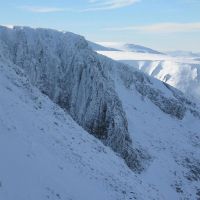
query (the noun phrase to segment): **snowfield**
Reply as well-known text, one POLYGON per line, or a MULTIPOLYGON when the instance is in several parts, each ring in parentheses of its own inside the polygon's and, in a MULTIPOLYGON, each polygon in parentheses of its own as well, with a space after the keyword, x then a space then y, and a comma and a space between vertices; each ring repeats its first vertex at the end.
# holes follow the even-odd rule
MULTIPOLYGON (((49 200, 127 200, 132 199, 143 200, 181 200, 186 199, 193 200, 200 199, 200 105, 185 97, 183 93, 169 85, 147 75, 137 69, 113 60, 94 52, 83 37, 70 33, 64 33, 52 30, 15 27, 11 29, 0 27, 0 145, 0 199, 7 200, 49 200)), ((162 54, 157 56, 167 56, 162 54)))

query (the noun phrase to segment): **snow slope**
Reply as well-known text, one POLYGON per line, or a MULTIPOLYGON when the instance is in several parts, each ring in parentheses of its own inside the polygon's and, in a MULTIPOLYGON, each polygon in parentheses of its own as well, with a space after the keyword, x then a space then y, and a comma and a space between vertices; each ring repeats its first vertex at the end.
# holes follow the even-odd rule
MULTIPOLYGON (((159 109, 145 95, 145 97, 137 92, 134 81, 130 79, 131 70, 124 70, 125 74, 122 79, 116 78, 116 88, 121 99, 127 116, 129 127, 129 131, 134 141, 134 145, 146 150, 151 157, 151 162, 146 169, 140 175, 141 180, 154 188, 158 189, 161 194, 160 199, 199 199, 200 183, 200 138, 199 130, 200 126, 199 121, 188 112, 182 120, 176 119, 167 115, 159 109)), ((155 81, 151 83, 156 87, 164 92, 165 90, 160 82, 155 81)))
POLYGON ((200 145, 199 141, 200 119, 199 105, 189 100, 179 91, 168 85, 124 64, 116 62, 106 57, 93 52, 82 37, 69 33, 63 33, 51 30, 17 27, 12 29, 2 28, 0 32, 1 51, 0 56, 0 94, 0 128, 0 158, 3 163, 0 167, 0 196, 5 200, 10 200, 17 197, 21 200, 32 199, 70 199, 74 200, 97 199, 114 199, 118 200, 129 199, 167 199, 188 199, 195 200, 200 198, 200 158, 200 145), (88 118, 93 120, 97 117, 94 128, 100 127, 100 130, 86 127, 88 118), (92 96, 91 108, 86 102, 92 96), (98 137, 101 133, 110 135, 108 137, 98 137), (75 121, 70 118, 69 113, 75 121), (96 138, 87 133, 93 134, 96 138), (106 147, 103 143, 112 148, 106 147), (78 125, 79 123, 85 130, 78 125))
POLYGON ((106 147, 97 139, 86 132, 72 120, 70 116, 48 98, 31 85, 24 74, 23 71, 7 61, 1 61, 0 64, 0 160, 0 199, 5 200, 28 200, 43 200, 47 199, 54 200, 103 200, 142 199, 155 198, 157 192, 153 189, 143 183, 140 183, 140 179, 128 168, 121 158, 114 154, 110 149, 106 147), (150 189, 151 193, 147 194, 150 189))
POLYGON ((183 92, 188 96, 189 96, 194 99, 195 97, 198 102, 200 99, 200 62, 186 63, 182 62, 182 63, 174 61, 166 60, 162 61, 148 61, 144 62, 139 60, 136 65, 133 65, 139 67, 137 68, 160 80, 165 82, 177 88, 183 92))

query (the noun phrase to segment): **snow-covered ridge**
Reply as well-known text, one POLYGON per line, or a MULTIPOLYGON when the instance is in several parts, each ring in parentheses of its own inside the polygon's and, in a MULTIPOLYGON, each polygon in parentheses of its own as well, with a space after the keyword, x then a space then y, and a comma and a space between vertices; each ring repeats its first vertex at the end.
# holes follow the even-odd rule
POLYGON ((125 51, 136 52, 140 53, 144 53, 159 54, 164 54, 162 53, 157 51, 150 48, 145 47, 140 45, 132 44, 124 44, 121 48, 125 51))
POLYGON ((89 42, 89 43, 94 51, 116 51, 133 52, 137 53, 152 54, 163 54, 164 56, 164 53, 160 52, 150 48, 135 44, 128 43, 106 42, 101 42, 97 43, 89 42))
POLYGON ((134 69, 132 69, 126 66, 121 64, 122 65, 117 67, 118 71, 118 75, 121 79, 126 87, 126 88, 130 88, 134 87, 136 91, 144 97, 146 97, 156 106, 165 113, 170 115, 179 119, 183 119, 187 111, 191 112, 196 117, 200 119, 199 106, 198 108, 197 104, 186 98, 183 94, 183 93, 174 88, 169 85, 147 76, 143 73, 134 69))
MULTIPOLYGON (((157 78, 179 89, 187 95, 197 99, 198 102, 200 98, 200 62, 198 63, 189 63, 191 64, 185 63, 180 63, 176 62, 164 61, 165 62, 160 62, 157 66, 154 62, 155 69, 152 75, 157 78)), ((151 65, 151 62, 149 66, 152 66, 153 62, 151 65)))
POLYGON ((182 62, 174 60, 149 61, 149 60, 144 61, 140 60, 128 60, 121 61, 141 70, 150 75, 182 91, 183 93, 191 98, 196 99, 196 101, 199 101, 200 97, 200 63, 197 59, 193 59, 189 58, 191 61, 187 60, 190 62, 184 62, 184 58, 183 57, 182 62))
POLYGON ((52 30, 16 27, 12 29, 0 28, 0 61, 1 65, 0 82, 0 89, 4 95, 0 95, 0 128, 4 132, 0 132, 1 142, 0 146, 3 160, 0 172, 0 196, 3 190, 3 199, 14 199, 7 194, 19 195, 19 199, 50 199, 54 200, 65 199, 81 200, 86 199, 106 199, 110 200, 147 199, 167 200, 172 199, 187 199, 196 200, 199 196, 199 183, 200 179, 199 158, 199 106, 187 99, 180 91, 133 68, 93 52, 83 37, 70 33, 63 33, 52 30), (117 156, 108 148, 77 125, 77 121, 85 130, 94 135, 109 146, 123 158, 131 169, 138 169, 140 173, 129 170, 121 158, 117 156), (23 162, 28 163, 27 173, 19 167, 23 162), (43 95, 38 91, 32 85, 37 86, 44 94, 43 95), (69 118, 66 112, 70 114, 76 122, 69 118), (28 181, 33 176, 34 184, 28 181), (16 191, 13 184, 19 183, 16 191), (23 173, 23 181, 18 183, 23 173), (3 173, 8 169, 10 173, 3 173), (30 80, 33 85, 27 84, 30 80), (24 158, 24 152, 28 152, 24 158), (11 180, 16 177, 15 181, 11 180), (52 103, 52 99, 56 104, 52 103))
POLYGON ((51 98, 55 102, 70 113, 74 120, 89 132, 102 140, 107 145, 123 157, 130 168, 135 169, 142 169, 134 150, 128 130, 128 122, 120 99, 115 89, 115 77, 119 77, 123 80, 125 85, 133 85, 140 94, 148 98, 158 107, 164 112, 179 119, 183 119, 187 111, 195 110, 195 105, 186 101, 182 101, 160 82, 152 84, 156 80, 152 80, 141 72, 131 70, 127 67, 110 59, 101 56, 92 51, 86 40, 82 37, 72 33, 64 33, 52 30, 44 29, 33 29, 26 27, 15 27, 12 29, 2 27, 0 30, 1 56, 8 59, 14 64, 24 69, 33 84, 39 88, 42 92, 51 98))

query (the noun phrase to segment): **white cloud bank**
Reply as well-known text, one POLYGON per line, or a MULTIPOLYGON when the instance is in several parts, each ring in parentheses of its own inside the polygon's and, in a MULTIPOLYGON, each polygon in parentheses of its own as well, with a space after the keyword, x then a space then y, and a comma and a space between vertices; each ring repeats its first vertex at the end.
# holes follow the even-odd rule
POLYGON ((85 12, 94 11, 119 9, 120 8, 130 6, 140 1, 141 0, 88 0, 87 3, 88 4, 87 8, 81 9, 75 9, 59 7, 47 7, 29 6, 21 6, 20 8, 27 11, 37 13, 48 13, 63 12, 67 11, 76 12, 85 12))
POLYGON ((35 13, 51 13, 60 12, 69 11, 72 9, 57 7, 46 7, 30 6, 21 6, 20 8, 27 11, 35 13))
POLYGON ((89 2, 92 6, 84 10, 84 11, 88 11, 103 10, 107 10, 118 9, 124 7, 130 6, 140 1, 141 0, 90 0, 89 2))
POLYGON ((195 22, 197 23, 158 23, 149 25, 135 26, 124 27, 116 28, 107 28, 104 30, 115 31, 137 31, 141 32, 156 33, 167 33, 184 32, 191 32, 200 31, 200 22, 195 22))

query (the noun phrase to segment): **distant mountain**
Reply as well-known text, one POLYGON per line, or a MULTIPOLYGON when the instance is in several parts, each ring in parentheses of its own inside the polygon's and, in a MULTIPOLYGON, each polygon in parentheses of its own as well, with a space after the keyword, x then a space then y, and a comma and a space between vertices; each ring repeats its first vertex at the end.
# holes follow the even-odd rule
POLYGON ((150 48, 139 45, 131 44, 115 43, 111 43, 107 42, 97 43, 99 44, 92 42, 88 41, 90 47, 95 51, 123 51, 132 52, 143 53, 160 54, 164 54, 164 53, 154 50, 150 48))
POLYGON ((122 47, 122 49, 128 51, 133 52, 144 53, 159 54, 164 54, 160 52, 152 49, 150 48, 145 47, 140 45, 130 44, 124 44, 122 47))
MULTIPOLYGON (((194 59, 194 63, 189 63, 179 62, 171 60, 165 60, 161 61, 136 61, 131 63, 129 60, 129 64, 152 76, 180 90, 188 96, 189 96, 197 101, 199 101, 200 99, 200 61, 194 59), (195 62, 199 62, 199 63, 195 63, 195 62)), ((128 65, 128 62, 124 62, 127 63, 128 65)))

